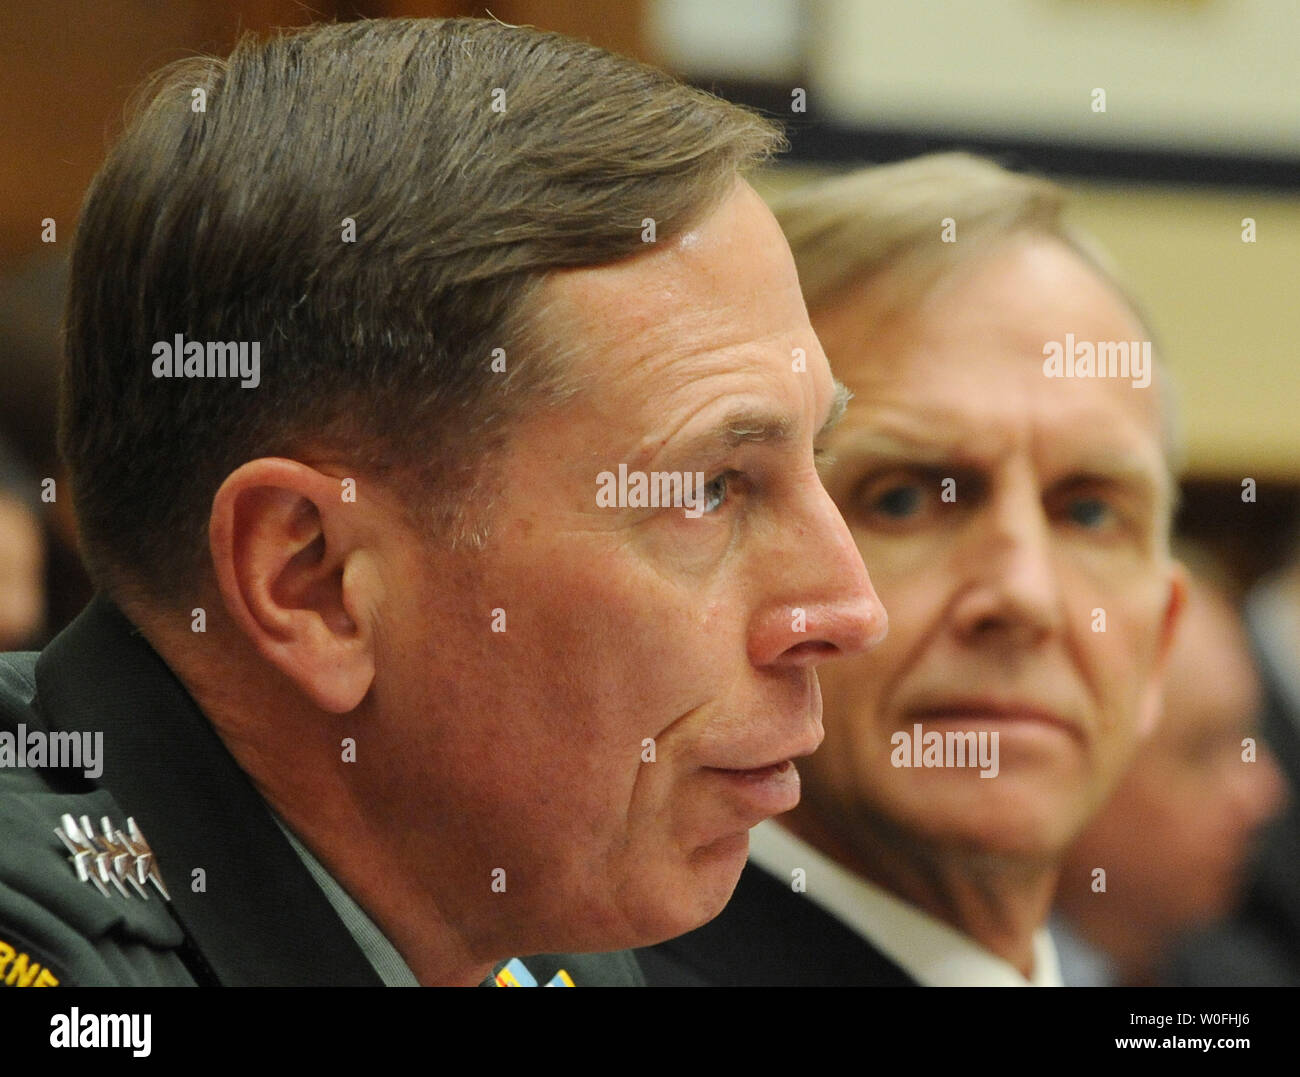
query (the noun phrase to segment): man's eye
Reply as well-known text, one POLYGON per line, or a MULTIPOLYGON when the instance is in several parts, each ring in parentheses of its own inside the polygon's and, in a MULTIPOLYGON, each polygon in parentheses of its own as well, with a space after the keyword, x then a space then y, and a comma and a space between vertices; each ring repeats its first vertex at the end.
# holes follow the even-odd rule
POLYGON ((1080 498, 1070 502, 1066 513, 1072 522, 1084 528, 1095 529, 1102 527, 1114 520, 1114 510, 1106 501, 1096 498, 1080 498))
POLYGON ((891 518, 902 519, 916 515, 924 506, 927 493, 920 485, 909 484, 896 486, 886 490, 876 497, 872 505, 873 509, 891 518))
POLYGON ((940 476, 915 469, 891 469, 863 479, 849 501, 853 515, 865 525, 884 528, 910 528, 937 523, 941 517, 941 510, 950 507, 944 502, 955 501, 944 492, 940 497, 940 476))
POLYGON ((733 472, 724 472, 704 485, 702 489, 702 514, 707 514, 716 511, 726 500, 728 492, 728 484, 733 472))

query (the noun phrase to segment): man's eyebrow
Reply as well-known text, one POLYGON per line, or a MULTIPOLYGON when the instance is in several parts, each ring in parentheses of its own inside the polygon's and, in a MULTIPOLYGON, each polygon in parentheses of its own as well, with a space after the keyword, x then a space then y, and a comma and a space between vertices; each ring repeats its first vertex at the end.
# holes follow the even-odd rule
MULTIPOLYGON (((791 441, 797 424, 790 416, 749 408, 742 408, 728 415, 714 428, 697 439, 692 439, 692 446, 701 446, 713 442, 732 448, 745 443, 781 443, 791 441)), ((836 380, 834 393, 828 417, 815 437, 821 439, 842 419, 852 395, 846 386, 836 380)))
POLYGON ((853 395, 846 385, 836 380, 834 384, 834 394, 828 416, 815 436, 815 440, 821 440, 831 432, 843 418, 853 395))
MULTIPOLYGON (((922 467, 946 467, 982 470, 990 466, 990 461, 972 457, 964 443, 946 439, 914 438, 906 434, 871 430, 858 430, 837 448, 836 455, 840 460, 869 460, 886 465, 910 465, 922 467)), ((1064 473, 1061 482, 1097 481, 1112 482, 1133 488, 1157 500, 1164 499, 1169 503, 1176 501, 1178 486, 1170 480, 1167 469, 1156 472, 1135 462, 1125 454, 1113 451, 1079 458, 1064 473)))
POLYGON ((1149 498, 1157 504, 1171 505, 1176 497, 1177 485, 1171 482, 1167 469, 1154 470, 1143 466, 1122 455, 1108 454, 1101 457, 1084 460, 1067 475, 1064 481, 1100 481, 1128 487, 1149 498))
POLYGON ((784 442, 791 438, 794 424, 788 416, 746 409, 729 414, 707 437, 712 440, 717 440, 731 448, 744 443, 784 442))
POLYGON ((952 462, 961 456, 963 447, 960 442, 928 437, 913 437, 906 434, 859 428, 843 439, 835 454, 840 458, 861 457, 926 465, 939 465, 952 462))

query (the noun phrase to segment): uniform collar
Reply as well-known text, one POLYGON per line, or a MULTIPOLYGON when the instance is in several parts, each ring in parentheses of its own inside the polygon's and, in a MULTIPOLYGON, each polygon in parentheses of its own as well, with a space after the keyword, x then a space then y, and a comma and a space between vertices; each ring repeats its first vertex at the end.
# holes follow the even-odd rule
POLYGON ((198 980, 230 985, 378 985, 382 982, 277 825, 269 809, 186 690, 140 632, 111 601, 97 595, 76 620, 46 647, 36 665, 37 703, 51 728, 104 732, 103 773, 98 783, 109 790, 126 814, 133 816, 149 841, 173 899, 171 908, 206 967, 192 970, 198 980), (205 889, 195 893, 200 868, 205 889))

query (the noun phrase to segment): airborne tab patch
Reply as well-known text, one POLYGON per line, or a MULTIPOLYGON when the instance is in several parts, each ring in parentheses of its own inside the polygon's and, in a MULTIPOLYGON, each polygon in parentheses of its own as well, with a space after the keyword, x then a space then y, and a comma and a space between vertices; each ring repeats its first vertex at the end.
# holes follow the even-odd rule
POLYGON ((63 976, 52 969, 42 954, 16 936, 7 933, 0 936, 0 987, 51 987, 60 986, 63 976))

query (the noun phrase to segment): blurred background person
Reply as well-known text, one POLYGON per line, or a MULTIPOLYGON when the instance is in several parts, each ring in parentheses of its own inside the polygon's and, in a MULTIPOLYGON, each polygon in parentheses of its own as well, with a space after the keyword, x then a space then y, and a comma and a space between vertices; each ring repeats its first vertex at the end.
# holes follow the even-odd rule
MULTIPOLYGON (((1262 678, 1263 696, 1260 731, 1277 759, 1290 798, 1288 809, 1265 831, 1242 905, 1226 922, 1192 938, 1175 953, 1167 973, 1168 982, 1181 986, 1300 986, 1300 542, 1285 565, 1253 587, 1245 602, 1245 618, 1262 678)), ((1208 675, 1218 666, 1216 657, 1208 675)))
POLYGON ((9 636, 3 649, 40 648, 81 610, 92 591, 77 551, 76 526, 56 449, 57 405, 61 316, 68 269, 58 249, 38 251, 6 273, 0 259, 0 442, 0 498, 8 497, 0 511, 0 577, 0 606, 10 610, 26 609, 24 637, 9 636))
POLYGON ((4 442, 0 440, 0 651, 31 649, 39 646, 45 623, 45 536, 40 517, 40 503, 34 496, 35 483, 4 442))
POLYGON ((1073 846, 1061 872, 1053 931, 1067 986, 1159 985, 1176 944, 1188 933, 1229 915, 1241 902, 1260 830, 1283 807, 1284 783, 1271 754, 1259 738, 1257 721, 1263 702, 1262 689, 1239 612, 1225 589, 1199 575, 1191 580, 1187 607, 1171 653, 1162 718, 1153 735, 1144 743, 1113 797, 1073 846))

